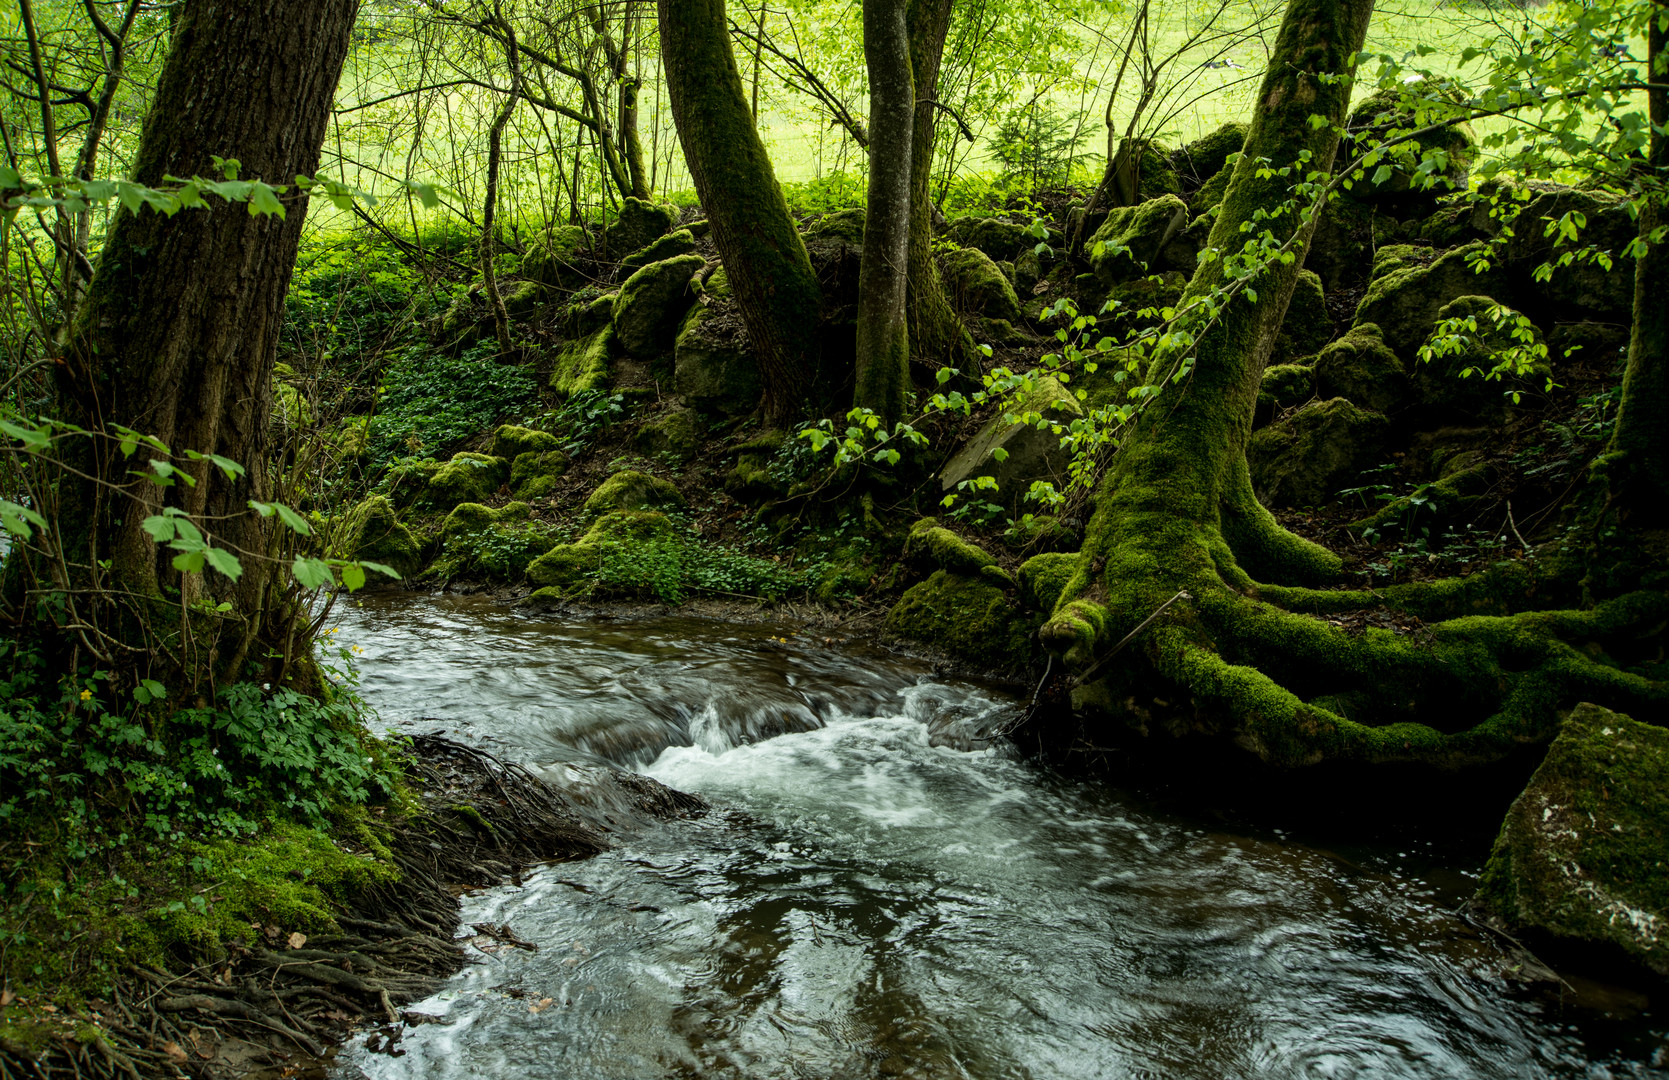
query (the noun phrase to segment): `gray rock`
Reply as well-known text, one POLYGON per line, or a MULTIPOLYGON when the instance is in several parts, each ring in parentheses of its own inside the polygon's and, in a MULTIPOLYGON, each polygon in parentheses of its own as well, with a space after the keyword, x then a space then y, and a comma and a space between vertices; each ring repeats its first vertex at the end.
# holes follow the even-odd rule
POLYGON ((1059 484, 1064 480, 1071 455, 1060 446, 1060 434, 1050 426, 1064 424, 1083 415, 1083 408, 1076 398, 1054 378, 1042 377, 1031 394, 1019 403, 1014 412, 1037 412, 1047 421, 1044 427, 1013 423, 1003 415, 990 420, 939 472, 943 491, 955 491, 960 483, 978 476, 989 476, 997 481, 1000 502, 1012 505, 1029 490, 1032 481, 1045 480, 1059 484), (1007 455, 999 462, 992 453, 1001 448, 1007 455))

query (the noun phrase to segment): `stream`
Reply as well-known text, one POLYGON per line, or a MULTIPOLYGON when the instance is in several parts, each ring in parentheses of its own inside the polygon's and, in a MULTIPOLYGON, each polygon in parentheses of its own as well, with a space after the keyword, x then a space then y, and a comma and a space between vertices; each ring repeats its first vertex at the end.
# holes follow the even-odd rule
POLYGON ((444 731, 575 787, 610 763, 705 796, 714 810, 698 820, 637 826, 603 856, 541 868, 512 885, 464 896, 463 924, 504 924, 537 952, 475 938, 473 963, 413 1011, 434 1017, 378 1053, 359 1039, 342 1050, 332 1074, 342 1080, 530 1078, 1027 1078, 1669 1077, 1669 1027, 1640 996, 1615 990, 1597 1006, 1570 1006, 1503 980, 1501 952, 1450 913, 1468 895, 1484 852, 1442 852, 1426 840, 1341 846, 1268 827, 1190 818, 1139 792, 1059 777, 984 736, 1014 713, 1011 697, 883 652, 773 628, 677 618, 586 623, 529 615, 483 599, 385 594, 341 602, 335 644, 360 647, 361 691, 393 730, 444 731))

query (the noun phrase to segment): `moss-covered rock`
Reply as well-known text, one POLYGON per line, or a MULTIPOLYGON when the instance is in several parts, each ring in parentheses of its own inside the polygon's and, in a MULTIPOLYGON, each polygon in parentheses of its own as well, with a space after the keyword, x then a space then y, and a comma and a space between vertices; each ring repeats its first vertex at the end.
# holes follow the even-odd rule
POLYGON ((565 345, 554 360, 550 385, 557 394, 564 397, 584 391, 605 389, 609 384, 617 339, 612 325, 606 325, 587 336, 575 339, 565 345))
POLYGON ((866 221, 866 210, 862 207, 851 207, 827 214, 813 221, 805 230, 806 239, 837 240, 858 247, 862 247, 866 221))
POLYGON ((691 406, 703 412, 727 416, 742 415, 758 408, 763 388, 757 357, 752 352, 722 271, 711 275, 702 285, 706 300, 691 307, 680 327, 674 343, 674 388, 691 406))
POLYGON ((1051 248, 1040 254, 1033 245, 1022 250, 1015 257, 1013 282, 1017 295, 1023 303, 1033 294, 1033 290, 1054 263, 1056 258, 1051 248))
POLYGON ((526 453, 541 453, 560 449, 561 443, 555 436, 545 432, 519 426, 506 424, 495 430, 490 451, 492 455, 512 461, 526 453))
POLYGON ((395 506, 402 508, 409 507, 422 497, 430 479, 441 467, 442 463, 431 458, 402 463, 390 469, 382 484, 388 497, 395 506))
POLYGON ((594 512, 604 512, 614 510, 636 510, 653 507, 682 506, 686 500, 680 491, 671 482, 637 470, 625 470, 616 473, 603 482, 586 500, 585 509, 594 512))
POLYGON ((1198 189, 1189 197, 1188 204, 1191 211, 1197 215, 1203 215, 1222 203, 1227 193, 1227 188, 1233 173, 1233 168, 1224 168, 1206 179, 1198 189))
POLYGON ((1435 256, 1431 249, 1408 244, 1391 244, 1380 248, 1374 252, 1369 280, 1374 281, 1402 270, 1427 266, 1435 256))
POLYGON ((1353 198, 1372 201, 1417 195, 1430 196, 1466 191, 1470 167, 1477 153, 1477 138, 1468 123, 1433 125, 1433 107, 1446 110, 1459 99, 1455 89, 1442 80, 1429 80, 1373 92, 1352 110, 1347 121, 1347 130, 1363 147, 1400 138, 1417 129, 1426 129, 1417 138, 1407 139, 1385 149, 1382 163, 1391 170, 1378 184, 1372 171, 1349 191, 1353 198), (1423 171, 1418 167, 1429 158, 1439 167, 1423 171))
POLYGON ((1140 140, 1139 176, 1137 188, 1138 198, 1142 200, 1152 200, 1168 195, 1180 195, 1184 189, 1182 180, 1172 161, 1175 151, 1156 140, 1140 140))
POLYGON ((528 316, 549 301, 551 294, 549 288, 540 282, 529 280, 507 283, 501 290, 500 294, 507 316, 516 318, 528 316))
POLYGON ((1491 295, 1511 304, 1511 288, 1504 272, 1495 267, 1479 275, 1467 259, 1472 255, 1483 253, 1482 245, 1469 245, 1446 252, 1429 265, 1399 270, 1373 281, 1356 312, 1355 324, 1374 323, 1380 327, 1383 340, 1407 365, 1413 361, 1420 346, 1427 341, 1443 307, 1464 295, 1491 295))
POLYGON ((913 563, 925 569, 943 569, 969 577, 977 577, 986 566, 996 566, 996 560, 987 552, 938 524, 936 518, 923 518, 913 526, 905 541, 904 556, 913 563))
POLYGON ((1565 719, 1545 758, 1508 813, 1480 881, 1474 904, 1514 929, 1538 931, 1569 942, 1612 945, 1662 975, 1669 975, 1669 783, 1669 731, 1584 702, 1565 719))
POLYGON ((1314 362, 1315 392, 1325 399, 1344 398, 1367 410, 1388 414, 1394 412, 1408 402, 1411 391, 1410 381, 1402 361, 1385 344, 1377 323, 1358 323, 1343 337, 1324 348, 1314 362))
POLYGON ((586 282, 585 275, 577 268, 589 244, 589 236, 582 227, 575 225, 559 225, 550 228, 543 234, 534 237, 529 243, 521 261, 520 273, 528 279, 557 289, 572 290, 583 287, 586 282))
POLYGON ((1007 590, 983 576, 967 577, 940 570, 907 591, 888 614, 885 625, 889 632, 930 646, 980 669, 1013 670, 1029 664, 1033 649, 1031 623, 1019 613, 1007 590))
MULTIPOLYGON (((1507 267, 1523 280, 1526 304, 1533 298, 1538 311, 1547 310, 1561 318, 1596 318, 1617 322, 1630 323, 1634 281, 1634 263, 1623 254, 1637 233, 1636 223, 1629 215, 1628 200, 1597 192, 1563 188, 1539 193, 1524 204, 1513 223, 1513 234, 1505 245, 1507 267), (1591 259, 1578 260, 1567 266, 1557 266, 1561 254, 1591 245, 1614 260, 1610 271, 1591 259), (1561 240, 1561 231, 1553 225, 1579 216, 1585 223, 1575 243, 1561 240), (1534 268, 1544 263, 1554 264, 1553 274, 1544 281, 1534 281, 1534 268)), ((1490 289, 1468 290, 1493 294, 1490 289)))
POLYGON ((701 438, 701 427, 699 415, 691 408, 675 408, 664 415, 644 425, 635 436, 634 443, 640 450, 653 454, 663 454, 682 462, 694 457, 701 438))
POLYGON ((1314 370, 1310 365, 1284 364, 1267 366, 1261 378, 1257 407, 1254 416, 1254 427, 1260 427, 1268 423, 1281 412, 1310 400, 1316 394, 1314 370))
POLYGON ((788 440, 788 433, 778 430, 764 432, 736 448, 737 463, 725 479, 725 492, 741 502, 756 504, 779 498, 786 494, 787 486, 779 477, 772 475, 770 461, 788 440))
POLYGON ((447 515, 440 529, 441 555, 426 571, 426 577, 446 581, 463 576, 513 582, 522 578, 531 562, 550 547, 553 538, 547 526, 531 519, 531 506, 524 501, 515 501, 496 509, 474 503, 460 504, 447 515))
POLYGON ((452 509, 442 523, 440 537, 444 544, 470 534, 480 532, 495 524, 510 524, 528 521, 531 516, 531 505, 522 501, 513 501, 500 508, 493 508, 477 503, 462 503, 452 509))
POLYGON ((655 203, 634 197, 628 197, 622 201, 618 217, 606 234, 610 253, 628 253, 638 251, 672 230, 681 213, 675 206, 655 203))
POLYGON ((691 279, 706 263, 700 256, 691 254, 648 265, 636 271, 622 286, 613 307, 612 324, 619 347, 628 355, 641 359, 652 359, 672 350, 680 320, 694 301, 694 293, 689 287, 691 279))
POLYGON ((1032 481, 1054 481, 1064 476, 1071 454, 1060 446, 1061 428, 1085 412, 1075 396, 1052 377, 1040 377, 1033 390, 1016 403, 1015 412, 993 418, 939 471, 943 491, 956 491, 961 483, 983 475, 996 479, 1001 499, 1014 501, 1030 489, 1032 481), (1039 419, 1031 423, 1020 423, 1008 417, 1019 417, 1034 413, 1039 419))
POLYGON ((463 502, 486 502, 508 480, 510 463, 503 458, 481 453, 461 452, 439 467, 429 479, 422 496, 426 504, 437 509, 449 510, 463 502))
POLYGON ((1105 327, 1122 335, 1156 326, 1165 321, 1164 309, 1174 308, 1181 298, 1187 286, 1186 274, 1173 270, 1147 275, 1114 285, 1108 292, 1103 307, 1103 320, 1105 327))
POLYGON ((418 573, 422 566, 421 545, 406 526, 400 522, 394 506, 385 496, 372 496, 356 506, 346 515, 343 532, 343 549, 347 558, 381 563, 395 570, 405 579, 418 573))
POLYGON ((941 254, 940 263, 946 291, 960 310, 1014 323, 1022 317, 1019 301, 1012 285, 989 256, 975 248, 956 248, 941 254))
MULTIPOLYGON (((1171 154, 1171 165, 1182 179, 1185 190, 1196 190, 1227 167, 1229 156, 1240 153, 1250 126, 1240 122, 1230 122, 1223 125, 1199 139, 1180 148, 1171 154)), ((1216 200, 1221 201, 1221 193, 1216 200)))
POLYGON ((696 240, 688 230, 679 229, 655 240, 646 246, 624 257, 621 261, 621 275, 629 275, 647 265, 694 253, 697 248, 696 240))
POLYGON ((625 552, 626 558, 617 560, 627 567, 631 565, 630 550, 633 545, 663 544, 674 539, 674 527, 665 514, 653 511, 621 510, 606 513, 597 519, 583 536, 572 543, 555 545, 530 563, 526 571, 528 579, 541 588, 545 598, 561 598, 582 591, 610 557, 625 552))
POLYGON ((564 308, 559 317, 561 332, 570 339, 587 337, 612 323, 613 307, 618 295, 618 290, 596 296, 583 293, 576 295, 574 302, 564 308))
POLYGON ((545 497, 555 490, 557 481, 566 471, 570 463, 568 455, 560 450, 554 449, 546 451, 532 451, 517 455, 512 462, 509 483, 513 496, 520 500, 531 500, 545 497))
POLYGON ((1318 275, 1308 270, 1301 270, 1285 317, 1271 355, 1270 363, 1289 363, 1315 355, 1333 336, 1333 323, 1327 308, 1322 283, 1318 275))
POLYGON ((1463 350, 1414 364, 1413 383, 1421 410, 1430 423, 1471 423, 1499 415, 1511 392, 1542 391, 1552 368, 1544 361, 1535 362, 1526 378, 1510 374, 1497 378, 1485 377, 1510 349, 1545 345, 1539 330, 1520 321, 1520 314, 1486 296, 1460 296, 1438 310, 1438 320, 1463 319, 1471 329, 1463 330, 1461 338, 1466 344, 1463 350), (1528 342, 1514 335, 1528 335, 1528 342))
POLYGON ((1043 552, 1033 556, 1020 565, 1017 576, 1022 603, 1030 610, 1046 613, 1052 612, 1067 585, 1078 571, 1080 560, 1078 552, 1043 552))
POLYGON ((1020 252, 1035 245, 1036 241, 1027 235, 1025 227, 999 217, 977 216, 964 216, 950 220, 944 234, 961 248, 978 250, 994 261, 1014 260, 1020 252))
POLYGON ((1389 424, 1382 415, 1366 411, 1341 398, 1315 402, 1253 434, 1246 450, 1254 488, 1262 501, 1270 507, 1318 505, 1354 481, 1361 472, 1377 461, 1386 446, 1389 424))
POLYGON ((1085 244, 1092 270, 1104 286, 1110 287, 1145 273, 1171 239, 1188 227, 1192 217, 1182 199, 1174 195, 1167 195, 1110 211, 1104 223, 1085 244))

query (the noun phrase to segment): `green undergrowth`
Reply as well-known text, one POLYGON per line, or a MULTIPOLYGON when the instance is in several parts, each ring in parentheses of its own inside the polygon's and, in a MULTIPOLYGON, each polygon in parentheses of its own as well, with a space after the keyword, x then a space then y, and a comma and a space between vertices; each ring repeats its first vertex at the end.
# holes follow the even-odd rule
POLYGON ((496 345, 486 341, 454 358, 418 345, 401 350, 383 375, 376 412, 369 424, 369 454, 374 465, 387 465, 400 457, 445 457, 482 432, 502 422, 519 422, 534 410, 539 399, 538 384, 526 370, 496 361, 496 345))

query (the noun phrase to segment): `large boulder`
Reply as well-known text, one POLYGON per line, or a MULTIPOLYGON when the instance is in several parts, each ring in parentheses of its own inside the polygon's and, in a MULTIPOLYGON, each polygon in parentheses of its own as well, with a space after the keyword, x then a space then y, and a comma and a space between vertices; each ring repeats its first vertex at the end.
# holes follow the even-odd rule
POLYGON ((559 396, 567 396, 584 391, 604 389, 609 383, 612 359, 617 345, 613 324, 606 324, 585 336, 577 338, 565 344, 553 363, 551 386, 559 396))
POLYGON ((1389 414, 1401 408, 1409 399, 1412 390, 1405 365, 1385 343, 1378 325, 1370 323, 1356 325, 1345 335, 1322 350, 1313 365, 1315 392, 1324 399, 1343 398, 1367 410, 1389 414))
POLYGON ((557 481, 566 471, 570 463, 568 455, 558 448, 544 451, 530 451, 517 455, 512 461, 509 483, 514 499, 527 501, 545 497, 555 490, 557 481))
POLYGON ((553 226, 529 241, 521 261, 520 272, 527 279, 558 289, 573 290, 584 286, 586 279, 578 268, 583 261, 590 242, 589 236, 582 227, 575 225, 553 226))
POLYGON ((1349 190, 1350 197, 1370 202, 1429 200, 1435 196, 1466 191, 1470 169, 1477 152, 1477 140, 1468 123, 1435 124, 1458 101, 1457 92, 1441 80, 1427 80, 1378 91, 1362 101, 1349 114, 1346 131, 1364 148, 1404 137, 1417 129, 1433 128, 1383 150, 1383 160, 1349 190))
POLYGON ((1249 131, 1249 125, 1240 121, 1224 124, 1196 141, 1187 144, 1172 153, 1170 157, 1170 164, 1180 177, 1186 190, 1197 191, 1200 187, 1227 167, 1229 157, 1240 152, 1249 131))
POLYGON ((684 505, 686 501, 681 492, 669 481, 635 470, 623 470, 612 475, 594 490, 586 500, 585 509, 594 512, 604 512, 614 510, 634 510, 684 505))
POLYGON ((697 249, 695 238, 688 230, 681 229, 659 238, 642 248, 624 257, 620 264, 620 273, 625 277, 647 265, 694 253, 697 249))
POLYGON ((1493 263, 1487 272, 1477 274, 1468 256, 1486 253, 1480 243, 1450 250, 1426 266, 1413 266, 1387 274, 1373 281, 1356 311, 1355 324, 1373 323, 1379 326, 1385 343, 1407 364, 1411 363, 1436 324, 1441 309, 1461 296, 1491 295, 1510 303, 1511 289, 1506 273, 1493 263))
POLYGON ((993 261, 1012 261, 1024 250, 1034 247, 1037 241, 1027 234, 1025 227, 999 217, 966 216, 951 219, 944 234, 960 247, 981 250, 993 261))
POLYGON ((1669 783, 1669 730, 1583 702, 1564 721, 1543 762, 1510 808, 1479 883, 1474 905, 1512 930, 1538 932, 1570 944, 1611 946, 1663 975, 1669 975, 1669 783))
POLYGON ((1030 660, 1034 647, 1031 641, 1032 624, 1019 613, 1011 596, 1012 590, 993 567, 972 578, 941 569, 907 591, 889 612, 884 625, 889 632, 930 646, 983 670, 1010 670, 1024 667, 1030 660))
POLYGON ((1179 196, 1166 195, 1139 204, 1110 211, 1105 221, 1086 244, 1092 270, 1100 281, 1109 287, 1143 274, 1176 235, 1189 227, 1191 217, 1187 206, 1179 196))
POLYGON ((646 453, 662 455, 679 462, 686 462, 694 457, 699 447, 702 428, 699 416, 693 409, 686 407, 675 407, 665 414, 644 424, 633 437, 633 446, 646 453))
POLYGON ((1271 363, 1289 363, 1313 356, 1331 339, 1333 332, 1332 318, 1327 308, 1322 283, 1318 275, 1308 270, 1300 270, 1291 300, 1271 355, 1271 363))
POLYGON ((1012 284, 990 257, 977 248, 956 248, 941 254, 940 263, 945 287, 958 309, 1013 323, 1022 317, 1020 305, 1012 284))
POLYGON ((1266 425, 1278 414, 1303 403, 1315 396, 1315 372, 1310 365, 1282 364, 1266 367, 1262 375, 1253 424, 1255 429, 1266 425))
POLYGON ((760 403, 762 391, 761 373, 721 269, 712 273, 704 284, 702 301, 692 306, 679 328, 674 347, 674 388, 691 406, 703 412, 729 416, 751 413, 760 403))
POLYGON ((861 248, 866 224, 866 210, 862 207, 853 207, 832 212, 812 222, 805 230, 806 240, 840 241, 861 248))
POLYGON ((494 431, 491 447, 491 455, 513 461, 524 453, 560 450, 561 443, 555 436, 549 433, 519 426, 505 424, 494 431))
POLYGON ((1341 398, 1313 403, 1252 434, 1246 453, 1254 487, 1263 503, 1272 507, 1322 505, 1338 490, 1350 485, 1366 469, 1378 461, 1385 448, 1390 424, 1381 414, 1368 412, 1341 398))
POLYGON ((482 503, 488 500, 508 479, 510 463, 503 458, 481 453, 461 452, 439 467, 429 479, 423 494, 423 501, 433 508, 447 511, 464 502, 482 503))
POLYGON ((1537 306, 1562 319, 1597 318, 1620 322, 1630 322, 1635 277, 1633 260, 1624 259, 1624 252, 1638 232, 1636 221, 1630 216, 1628 200, 1593 192, 1563 188, 1539 193, 1525 203, 1511 222, 1513 234, 1506 242, 1506 266, 1525 281, 1525 291, 1537 301, 1537 306), (1587 256, 1564 266, 1557 265, 1563 254, 1592 247, 1613 261, 1610 271, 1587 256), (1544 281, 1536 281, 1534 270, 1544 263, 1554 264, 1553 274, 1544 281), (1560 226, 1575 226, 1579 220, 1585 223, 1571 240, 1560 226))
POLYGON ((1071 454, 1060 446, 1060 427, 1083 415, 1083 406, 1060 382, 1050 377, 1040 377, 1032 391, 1019 399, 1010 413, 992 419, 941 469, 940 476, 943 491, 954 492, 962 482, 981 476, 991 476, 997 483, 1001 499, 1011 503, 1029 490, 1032 482, 1040 480, 1056 482, 1065 477, 1071 454), (1018 423, 1008 417, 1035 413, 1040 419, 1033 423, 1018 423))
POLYGON ((671 351, 675 341, 679 323, 695 297, 689 286, 692 277, 705 266, 705 260, 693 253, 649 265, 638 270, 622 285, 612 310, 612 324, 617 343, 626 354, 639 359, 652 359, 671 351))
POLYGON ((345 519, 343 549, 348 559, 379 562, 398 572, 402 578, 411 578, 422 567, 421 544, 399 519, 392 503, 384 496, 372 496, 350 510, 345 519))
POLYGON ((607 233, 607 243, 611 253, 629 253, 638 251, 672 230, 680 215, 676 207, 652 202, 634 197, 627 197, 622 202, 617 220, 607 233))

